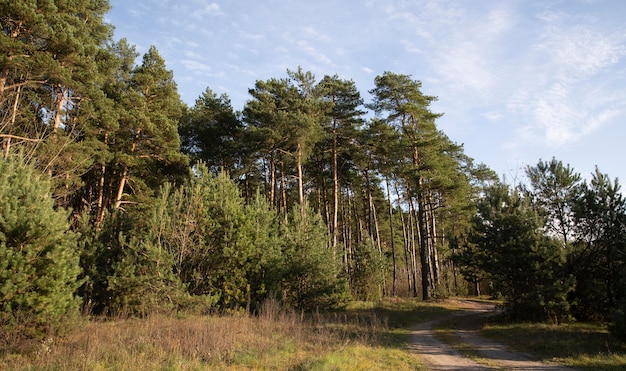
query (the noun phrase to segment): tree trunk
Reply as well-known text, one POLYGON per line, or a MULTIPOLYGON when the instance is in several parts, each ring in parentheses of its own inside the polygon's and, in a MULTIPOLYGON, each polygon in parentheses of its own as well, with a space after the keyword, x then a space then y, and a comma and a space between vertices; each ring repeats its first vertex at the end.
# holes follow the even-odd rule
MULTIPOLYGON (((120 181, 117 192, 113 208, 115 210, 119 209, 122 203, 122 199, 124 190, 127 180, 129 173, 128 165, 124 164, 122 170, 120 181)), ((136 149, 137 143, 141 135, 142 128, 137 129, 131 145, 130 154, 133 155, 136 149)))
POLYGON ((270 204, 274 206, 275 207, 277 206, 276 201, 276 186, 277 188, 276 179, 276 165, 275 160, 273 152, 270 156, 269 165, 269 184, 270 204))
POLYGON ((298 180, 298 191, 299 203, 301 207, 301 211, 302 217, 306 217, 306 210, 304 200, 303 174, 302 163, 302 152, 301 145, 299 142, 297 146, 296 157, 297 168, 298 180))
POLYGON ((428 236, 427 213, 424 197, 421 190, 418 190, 417 197, 418 208, 417 213, 417 224, 419 235, 419 251, 422 274, 422 299, 426 300, 430 299, 431 277, 431 268, 429 252, 431 251, 428 236))
POLYGON ((338 225, 338 218, 339 198, 338 194, 339 192, 338 169, 337 146, 336 122, 333 118, 333 135, 332 156, 333 190, 333 215, 331 227, 332 229, 332 243, 333 251, 335 252, 337 248, 338 244, 338 233, 337 229, 338 225))
POLYGON ((64 107, 66 100, 67 89, 59 85, 56 90, 56 95, 57 93, 55 104, 55 113, 53 125, 53 133, 56 133, 59 127, 61 126, 63 118, 64 107))
POLYGON ((389 179, 386 175, 385 177, 388 203, 388 209, 390 229, 390 234, 391 238, 390 245, 391 243, 392 261, 392 291, 391 296, 394 297, 397 295, 397 270, 396 251, 394 234, 393 211, 390 188, 389 179))
MULTIPOLYGON (((17 114, 17 110, 18 108, 21 89, 21 86, 18 86, 17 89, 14 101, 12 106, 12 110, 10 120, 7 126, 10 128, 14 128, 17 114)), ((3 144, 4 154, 4 158, 7 158, 10 152, 11 143, 12 137, 4 137, 3 144)), ((0 97, 2 96, 0 93, 0 97)))
POLYGON ((418 276, 418 271, 417 256, 419 255, 416 247, 419 242, 420 238, 420 232, 418 227, 417 229, 417 212, 413 201, 411 197, 407 197, 409 209, 408 221, 407 226, 409 230, 409 234, 410 252, 412 272, 413 288, 413 293, 414 297, 418 297, 418 290, 417 286, 418 276))
POLYGON ((281 187, 280 191, 281 195, 281 201, 280 199, 281 204, 278 209, 282 211, 285 217, 286 220, 287 216, 287 206, 286 185, 284 165, 284 161, 281 160, 280 165, 280 177, 281 187))
MULTIPOLYGON (((400 216, 402 229, 403 243, 404 250, 405 264, 407 275, 407 286, 410 293, 412 286, 411 280, 412 272, 410 262, 410 243, 409 245, 410 238, 407 226, 407 222, 405 220, 404 213, 400 206, 400 216)), ((398 183, 397 180, 394 184, 396 195, 399 201, 402 200, 398 187, 398 183)))
MULTIPOLYGON (((95 217, 94 227, 96 231, 100 231, 100 226, 103 221, 105 212, 104 199, 106 167, 103 163, 101 166, 101 172, 98 184, 98 191, 97 208, 96 219, 95 217)), ((107 136, 105 134, 105 145, 107 136)))
MULTIPOLYGON (((2 98, 6 88, 7 82, 9 75, 9 68, 8 64, 5 64, 0 72, 0 99, 2 98)), ((8 56, 9 60, 12 58, 8 56)))

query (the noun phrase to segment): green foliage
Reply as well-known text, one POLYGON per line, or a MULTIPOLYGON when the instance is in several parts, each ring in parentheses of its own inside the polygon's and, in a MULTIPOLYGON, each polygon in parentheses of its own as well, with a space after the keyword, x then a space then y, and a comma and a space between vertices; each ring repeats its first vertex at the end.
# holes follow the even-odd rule
POLYGON ((76 235, 69 230, 68 211, 52 209, 54 202, 50 195, 50 181, 48 177, 39 173, 23 161, 20 156, 10 156, 0 160, 0 249, 0 325, 5 329, 15 329, 23 331, 32 331, 33 335, 40 331, 54 331, 60 329, 61 323, 75 316, 80 302, 73 296, 78 286, 77 277, 80 273, 79 258, 76 248, 76 235))
POLYGON ((281 255, 275 214, 259 194, 248 206, 239 194, 238 186, 223 171, 214 177, 203 163, 197 165, 188 183, 176 190, 167 184, 161 189, 160 213, 149 226, 153 233, 158 232, 154 244, 160 247, 160 252, 170 259, 169 266, 185 287, 187 293, 194 298, 203 298, 204 302, 228 311, 252 307, 263 300, 269 288, 276 288, 278 278, 273 272, 281 255))
POLYGON ((350 273, 350 287, 352 295, 356 300, 369 301, 376 301, 382 298, 385 279, 385 263, 384 258, 376 248, 373 241, 369 240, 361 243, 357 246, 351 260, 350 273))
POLYGON ((569 304, 566 297, 573 288, 571 278, 563 276, 563 267, 565 260, 564 252, 559 243, 541 234, 542 220, 527 200, 505 185, 497 185, 487 190, 485 197, 478 202, 478 213, 473 220, 474 227, 469 237, 469 242, 473 245, 475 261, 494 283, 495 289, 503 295, 508 314, 515 319, 528 320, 548 320, 556 322, 568 318, 569 304))
POLYGON ((242 144, 243 126, 233 110, 228 95, 217 96, 211 89, 207 88, 200 98, 196 100, 195 105, 186 112, 179 128, 183 151, 196 161, 203 161, 210 170, 217 174, 220 170, 234 171, 241 166, 243 151, 242 144))
POLYGON ((167 192, 156 200, 151 217, 146 221, 145 230, 134 228, 132 236, 127 237, 123 234, 119 235, 120 256, 112 266, 112 276, 109 277, 107 290, 112 298, 110 310, 119 314, 145 315, 157 312, 172 312, 182 303, 185 293, 183 285, 173 271, 174 257, 164 246, 163 239, 170 225, 169 216, 167 212, 167 192))
POLYGON ((328 246, 328 238, 326 228, 319 214, 312 213, 309 209, 298 206, 290 213, 288 222, 283 229, 282 237, 284 264, 280 288, 283 302, 290 307, 308 310, 319 308, 330 308, 343 305, 348 298, 347 283, 340 276, 340 264, 334 259, 332 251, 328 246))
POLYGON ((577 280, 576 290, 573 295, 574 308, 577 318, 585 320, 607 318, 612 310, 616 308, 619 302, 626 294, 626 289, 622 278, 626 270, 626 200, 621 193, 621 187, 617 180, 612 181, 607 175, 597 170, 590 182, 582 185, 573 207, 576 239, 568 258, 569 268, 577 280))
POLYGON ((580 175, 575 173, 569 166, 565 166, 554 158, 549 162, 540 161, 535 167, 527 167, 526 172, 530 182, 530 188, 528 192, 539 212, 545 214, 546 218, 546 232, 560 239, 564 245, 571 241, 573 237, 573 231, 575 226, 573 222, 573 207, 574 201, 578 195, 580 187, 581 179, 580 175))

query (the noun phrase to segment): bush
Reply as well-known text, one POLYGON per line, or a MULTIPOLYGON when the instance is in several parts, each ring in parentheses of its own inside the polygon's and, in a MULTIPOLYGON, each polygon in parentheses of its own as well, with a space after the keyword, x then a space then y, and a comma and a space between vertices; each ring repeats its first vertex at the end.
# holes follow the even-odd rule
POLYGON ((334 259, 332 251, 328 246, 328 238, 325 227, 320 215, 313 212, 305 206, 304 212, 300 207, 296 207, 289 215, 289 221, 283 231, 283 254, 285 258, 280 289, 283 302, 288 308, 305 310, 326 309, 334 308, 343 306, 350 298, 347 282, 341 278, 339 262, 334 259))
POLYGON ((71 231, 68 219, 69 213, 65 210, 54 210, 54 200, 50 197, 50 177, 39 173, 18 156, 13 156, 0 160, 0 249, 0 325, 3 331, 19 331, 34 337, 56 332, 66 320, 74 318, 78 313, 79 302, 74 294, 79 284, 77 277, 80 273, 79 256, 76 250, 77 239, 75 234, 71 231))

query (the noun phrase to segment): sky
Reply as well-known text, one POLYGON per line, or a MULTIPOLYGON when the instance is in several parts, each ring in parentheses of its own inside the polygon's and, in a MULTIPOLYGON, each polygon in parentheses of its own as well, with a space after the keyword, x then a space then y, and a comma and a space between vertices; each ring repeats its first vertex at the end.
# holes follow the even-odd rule
POLYGON ((172 72, 183 101, 191 107, 208 87, 217 94, 227 93, 235 110, 242 110, 256 81, 287 77, 287 69, 312 71, 319 80, 328 74, 355 82, 366 103, 370 101, 375 77, 387 71, 407 75, 422 82, 422 93, 439 97, 430 110, 443 115, 436 124, 452 141, 464 145, 465 153, 477 162, 485 164, 510 183, 524 182, 524 168, 555 157, 589 180, 597 165, 601 172, 626 183, 626 1, 616 0, 296 0, 110 0, 112 9, 104 19, 115 26, 115 40, 126 38, 142 55, 154 44, 172 72))

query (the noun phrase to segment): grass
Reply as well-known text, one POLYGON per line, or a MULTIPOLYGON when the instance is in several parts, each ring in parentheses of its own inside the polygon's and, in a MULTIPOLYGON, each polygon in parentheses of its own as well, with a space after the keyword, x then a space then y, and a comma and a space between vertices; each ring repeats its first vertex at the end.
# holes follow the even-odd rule
POLYGON ((21 370, 258 370, 357 370, 392 368, 396 370, 422 370, 418 356, 407 349, 401 328, 431 317, 442 309, 409 300, 387 300, 378 304, 358 303, 344 311, 306 314, 283 311, 276 302, 267 304, 258 316, 239 315, 225 316, 197 316, 179 317, 153 316, 142 319, 92 320, 72 331, 67 336, 34 343, 0 344, 0 369, 21 370))
MULTIPOLYGON (((417 355, 408 349, 412 327, 417 324, 447 315, 459 309, 451 301, 422 302, 404 299, 386 299, 378 303, 358 302, 342 311, 306 314, 283 311, 276 302, 268 302, 257 316, 240 315, 222 316, 187 316, 177 317, 153 316, 143 319, 96 320, 87 321, 62 338, 50 338, 40 342, 0 342, 0 370, 280 370, 368 370, 373 369, 424 370, 417 355)), ((605 326, 584 324, 547 325, 543 324, 508 324, 493 321, 462 322, 463 326, 472 326, 487 336, 516 349, 583 370, 603 370, 614 371, 626 369, 626 346, 610 337, 605 326)), ((460 325, 459 318, 455 317, 436 326, 438 336, 470 355, 480 358, 471 348, 457 339, 453 329, 460 325)))
POLYGON ((480 363, 493 366, 493 363, 481 356, 478 351, 462 341, 455 334, 455 329, 461 328, 477 330, 482 335, 503 344, 507 345, 510 349, 532 354, 545 362, 550 362, 572 367, 580 370, 599 371, 614 371, 626 369, 626 343, 621 342, 610 335, 605 324, 576 323, 554 324, 526 323, 505 323, 498 317, 485 318, 471 317, 457 317, 438 323, 434 328, 436 336, 462 353, 480 363))
POLYGON ((494 322, 484 324, 481 331, 483 335, 508 345, 512 348, 533 354, 545 361, 550 361, 584 370, 593 370, 614 371, 626 369, 626 344, 617 340, 610 335, 605 324, 598 324, 574 323, 556 325, 544 324, 516 323, 509 324, 494 322))

